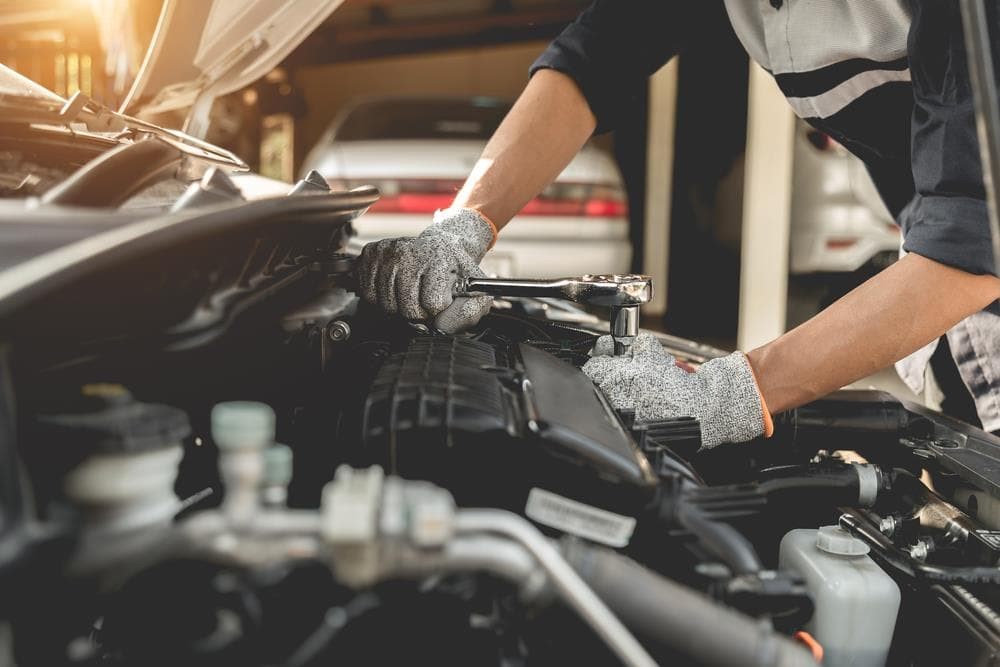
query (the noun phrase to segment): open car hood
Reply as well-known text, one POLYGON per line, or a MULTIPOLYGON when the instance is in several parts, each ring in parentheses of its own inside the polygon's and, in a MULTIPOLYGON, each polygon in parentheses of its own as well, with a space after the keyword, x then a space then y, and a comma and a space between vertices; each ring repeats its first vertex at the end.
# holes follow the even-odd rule
POLYGON ((151 114, 190 108, 185 131, 203 137, 212 100, 248 85, 264 75, 278 64, 341 4, 344 0, 206 0, 199 2, 184 0, 165 0, 154 36, 133 85, 122 106, 122 111, 131 114, 151 114))

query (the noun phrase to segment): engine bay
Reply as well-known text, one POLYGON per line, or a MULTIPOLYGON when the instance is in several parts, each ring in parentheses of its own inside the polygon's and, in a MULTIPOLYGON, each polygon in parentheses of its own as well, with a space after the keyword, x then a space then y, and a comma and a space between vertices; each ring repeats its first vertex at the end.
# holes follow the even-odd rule
MULTIPOLYGON (((351 221, 376 195, 355 190, 173 213, 155 222, 127 223, 44 277, 0 294, 3 430, 0 448, 0 653, 23 665, 317 665, 341 662, 489 665, 592 664, 982 664, 1000 652, 1000 439, 878 392, 843 392, 778 417, 773 438, 704 450, 694 418, 639 424, 628 410, 616 411, 580 369, 604 328, 556 321, 538 298, 501 299, 475 330, 454 337, 382 315, 354 296, 353 258, 340 253, 351 221)), ((671 351, 686 364, 704 361, 694 345, 671 351)))

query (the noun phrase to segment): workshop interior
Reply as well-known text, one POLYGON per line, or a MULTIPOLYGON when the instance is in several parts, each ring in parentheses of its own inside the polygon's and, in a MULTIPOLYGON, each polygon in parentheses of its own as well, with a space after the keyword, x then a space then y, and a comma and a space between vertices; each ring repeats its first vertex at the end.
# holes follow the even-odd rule
MULTIPOLYGON (((0 0, 0 663, 0 667, 104 667, 400 665, 614 665, 843 666, 1000 664, 1000 441, 970 412, 911 391, 890 367, 835 393, 773 417, 773 436, 707 448, 695 414, 649 421, 611 399, 582 370, 603 343, 610 357, 629 356, 649 336, 688 371, 785 333, 899 260, 901 233, 861 162, 833 137, 797 119, 766 72, 750 62, 718 2, 715 32, 654 73, 622 101, 618 129, 593 136, 560 176, 522 209, 481 263, 482 272, 455 280, 455 297, 492 298, 490 311, 469 330, 450 334, 384 311, 360 296, 362 247, 382 239, 420 234, 448 206, 526 82, 530 64, 590 0, 0 0)), ((1000 251, 1000 111, 986 0, 955 0, 962 14, 994 252, 1000 251)))

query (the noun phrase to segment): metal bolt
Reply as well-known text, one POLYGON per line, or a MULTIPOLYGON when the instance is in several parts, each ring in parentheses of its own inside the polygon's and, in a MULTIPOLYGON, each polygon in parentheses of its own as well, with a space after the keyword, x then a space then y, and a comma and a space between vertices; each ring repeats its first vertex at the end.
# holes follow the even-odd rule
POLYGON ((331 340, 335 342, 342 342, 348 340, 351 335, 351 327, 346 321, 339 320, 332 323, 329 327, 328 334, 331 340))
POLYGON ((925 537, 919 538, 917 542, 909 548, 909 554, 914 560, 925 561, 929 554, 933 549, 934 545, 932 539, 925 537))
POLYGON ((891 537, 896 531, 898 526, 896 518, 890 515, 882 519, 879 524, 879 531, 887 537, 891 537))

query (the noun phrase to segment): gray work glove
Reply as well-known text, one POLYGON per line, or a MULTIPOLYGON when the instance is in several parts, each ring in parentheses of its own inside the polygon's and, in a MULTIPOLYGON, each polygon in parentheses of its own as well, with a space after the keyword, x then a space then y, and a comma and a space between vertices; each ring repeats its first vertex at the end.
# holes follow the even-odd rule
POLYGON ((473 209, 449 209, 435 213, 434 223, 416 237, 386 239, 367 244, 362 251, 358 273, 361 295, 366 301, 379 306, 388 314, 398 314, 411 321, 424 321, 447 333, 454 333, 474 325, 489 311, 492 301, 490 297, 454 297, 453 292, 458 278, 484 275, 478 265, 496 239, 495 227, 488 219, 473 209))
POLYGON ((604 393, 616 409, 634 409, 638 423, 683 416, 695 417, 700 421, 703 447, 710 448, 723 443, 748 441, 758 436, 771 434, 772 426, 752 370, 745 355, 740 352, 706 362, 693 374, 678 367, 674 359, 651 334, 641 333, 634 342, 631 351, 621 356, 611 356, 613 345, 610 335, 599 338, 592 357, 582 368, 604 393))

